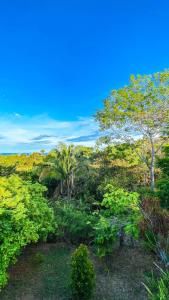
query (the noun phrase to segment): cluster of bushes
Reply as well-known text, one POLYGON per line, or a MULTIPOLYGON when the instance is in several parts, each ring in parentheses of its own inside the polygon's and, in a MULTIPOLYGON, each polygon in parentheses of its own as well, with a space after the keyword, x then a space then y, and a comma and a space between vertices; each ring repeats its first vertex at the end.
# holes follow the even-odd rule
POLYGON ((46 188, 38 183, 33 183, 23 180, 15 174, 10 177, 0 177, 0 251, 0 288, 6 284, 8 276, 7 275, 7 270, 10 264, 15 261, 17 256, 23 247, 32 242, 36 242, 40 239, 46 239, 49 232, 53 232, 55 229, 55 224, 53 210, 49 207, 47 202, 43 195, 46 189, 46 188))
POLYGON ((104 191, 103 200, 95 203, 95 208, 91 209, 89 205, 75 201, 65 201, 61 200, 56 202, 54 205, 55 217, 57 221, 58 228, 57 229, 57 237, 62 238, 67 241, 77 243, 85 242, 93 246, 95 253, 100 256, 104 256, 112 252, 112 247, 119 242, 122 247, 126 234, 132 238, 138 238, 139 232, 140 209, 139 208, 139 195, 135 192, 128 192, 121 188, 116 188, 110 184, 106 184, 104 191))

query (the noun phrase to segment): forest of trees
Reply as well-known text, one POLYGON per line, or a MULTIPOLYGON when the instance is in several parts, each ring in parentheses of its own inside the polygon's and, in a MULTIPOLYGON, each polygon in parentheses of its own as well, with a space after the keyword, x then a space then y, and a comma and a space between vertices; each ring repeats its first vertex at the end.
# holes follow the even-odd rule
POLYGON ((147 294, 147 299, 165 300, 169 299, 169 157, 169 70, 147 76, 131 76, 129 85, 117 90, 113 90, 104 102, 103 110, 97 111, 95 117, 103 134, 94 147, 91 147, 60 143, 47 154, 43 152, 18 155, 0 156, 0 287, 2 291, 8 280, 8 270, 28 244, 42 241, 56 243, 60 241, 73 245, 77 248, 72 257, 72 294, 75 299, 93 299, 96 275, 89 257, 89 252, 102 261, 110 257, 115 248, 121 249, 125 247, 143 247, 156 261, 157 267, 150 280, 146 278, 142 285, 147 294))

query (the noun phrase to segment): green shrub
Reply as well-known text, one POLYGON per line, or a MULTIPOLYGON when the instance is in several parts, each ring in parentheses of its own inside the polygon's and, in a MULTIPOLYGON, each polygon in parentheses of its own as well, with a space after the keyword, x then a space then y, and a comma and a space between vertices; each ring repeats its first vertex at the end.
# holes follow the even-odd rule
POLYGON ((54 217, 53 210, 49 207, 47 202, 43 195, 43 194, 46 189, 41 185, 37 183, 33 184, 29 182, 24 181, 16 175, 14 175, 8 178, 4 177, 0 177, 0 247, 0 289, 6 284, 8 276, 7 275, 7 270, 10 264, 16 260, 16 256, 19 254, 23 247, 32 242, 36 242, 40 239, 46 239, 48 233, 54 231, 54 217))
POLYGON ((89 253, 86 245, 81 244, 74 252, 72 255, 71 262, 71 283, 72 293, 75 299, 83 300, 87 300, 91 299, 93 292, 95 284, 95 277, 94 268, 92 263, 89 258, 89 253))

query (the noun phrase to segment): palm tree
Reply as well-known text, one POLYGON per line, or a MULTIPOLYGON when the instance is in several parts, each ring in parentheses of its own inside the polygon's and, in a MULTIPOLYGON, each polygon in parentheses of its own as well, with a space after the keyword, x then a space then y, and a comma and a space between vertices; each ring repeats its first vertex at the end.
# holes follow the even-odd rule
POLYGON ((72 145, 67 145, 63 143, 59 143, 58 147, 49 154, 44 165, 40 174, 39 180, 41 181, 52 173, 55 178, 60 182, 59 186, 61 195, 66 194, 68 198, 71 198, 72 192, 73 194, 75 173, 77 165, 76 154, 76 150, 74 146, 72 145))

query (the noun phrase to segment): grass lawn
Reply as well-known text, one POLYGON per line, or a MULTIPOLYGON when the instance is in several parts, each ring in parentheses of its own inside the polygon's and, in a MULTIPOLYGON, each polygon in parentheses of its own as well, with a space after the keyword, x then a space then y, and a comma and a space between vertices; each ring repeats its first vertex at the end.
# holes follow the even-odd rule
MULTIPOLYGON (((9 271, 10 275, 9 283, 2 292, 0 296, 0 300, 41 300, 39 299, 50 300, 56 299, 61 300, 71 299, 71 295, 69 286, 70 278, 70 255, 73 249, 72 246, 63 243, 49 244, 40 244, 27 247, 23 252, 15 266, 11 267, 9 271), (40 262, 36 261, 37 253, 44 259, 40 262)), ((152 269, 153 262, 153 258, 143 250, 137 247, 133 249, 125 247, 120 253, 117 249, 105 262, 95 257, 92 258, 95 266, 96 276, 96 291, 94 296, 94 300, 143 300, 147 299, 143 285, 141 283, 144 279, 144 274, 152 269)))

